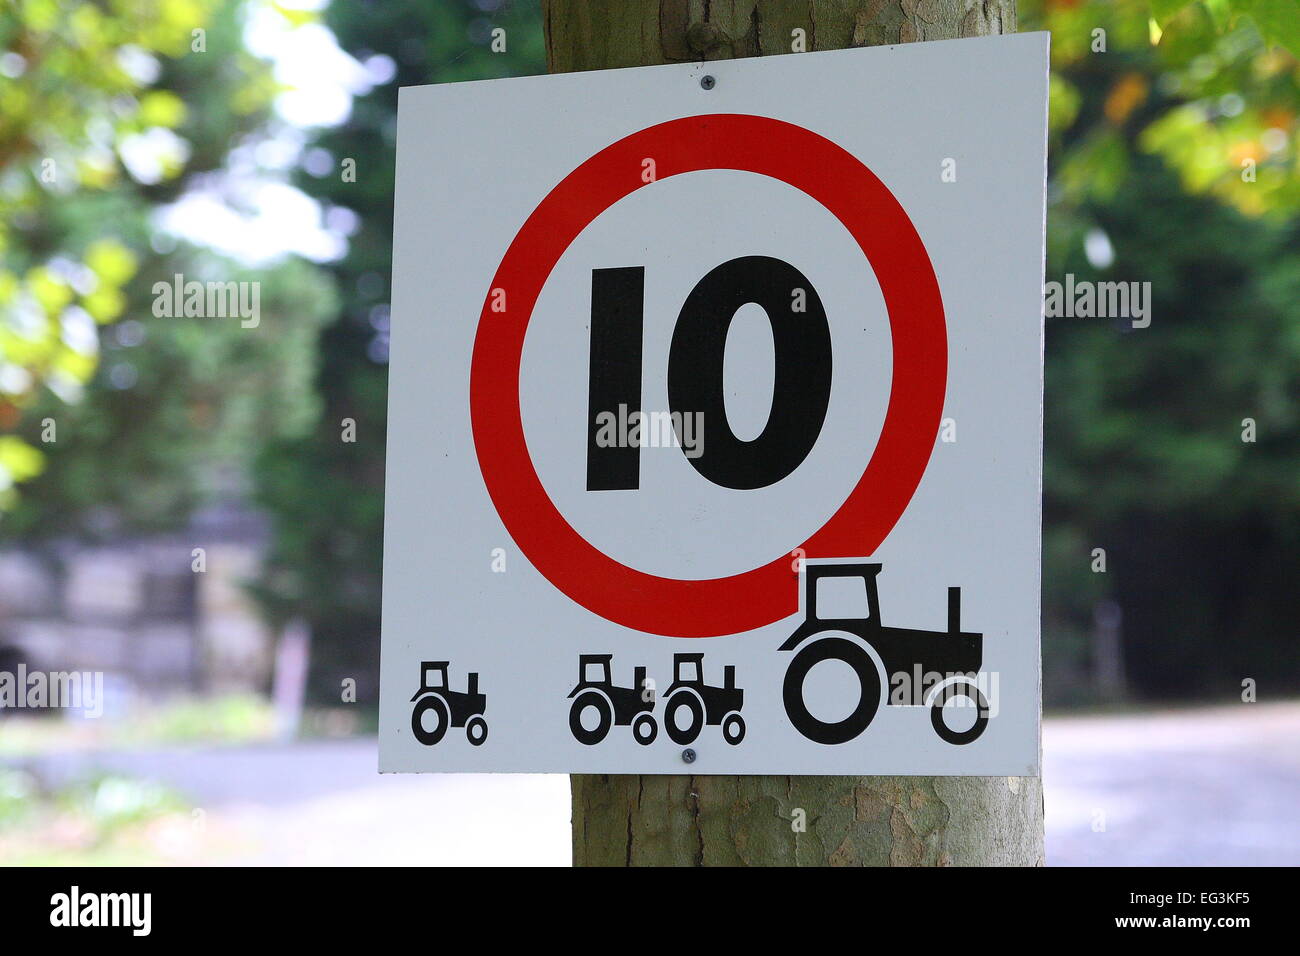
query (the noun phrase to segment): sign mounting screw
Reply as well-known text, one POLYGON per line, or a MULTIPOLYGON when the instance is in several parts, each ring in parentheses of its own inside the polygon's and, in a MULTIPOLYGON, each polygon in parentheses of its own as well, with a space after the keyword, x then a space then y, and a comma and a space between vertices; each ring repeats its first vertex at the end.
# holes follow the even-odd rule
POLYGON ((682 758, 685 763, 693 763, 697 756, 695 751, 689 747, 682 751, 682 758))
POLYGON ((707 91, 713 89, 716 84, 715 76, 710 75, 705 75, 700 79, 700 84, 703 89, 707 91))

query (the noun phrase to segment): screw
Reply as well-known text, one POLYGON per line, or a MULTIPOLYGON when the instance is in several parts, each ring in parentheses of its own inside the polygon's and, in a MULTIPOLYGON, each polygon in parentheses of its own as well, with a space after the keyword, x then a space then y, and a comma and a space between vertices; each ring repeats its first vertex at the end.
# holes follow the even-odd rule
POLYGON ((692 748, 688 748, 682 751, 682 758, 685 763, 693 763, 696 758, 696 753, 692 748))
POLYGON ((706 75, 701 78, 700 85, 705 90, 711 90, 717 84, 713 75, 706 75))

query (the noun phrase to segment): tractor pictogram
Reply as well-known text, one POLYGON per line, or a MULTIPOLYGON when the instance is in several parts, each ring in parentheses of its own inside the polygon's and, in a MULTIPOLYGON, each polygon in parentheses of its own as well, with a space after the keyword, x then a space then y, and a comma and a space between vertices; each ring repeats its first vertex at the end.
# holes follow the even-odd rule
POLYGON ((801 734, 814 742, 833 745, 853 740, 867 728, 883 701, 890 704, 930 705, 933 730, 951 744, 968 744, 979 737, 989 721, 989 707, 974 678, 982 663, 982 634, 960 630, 960 587, 948 588, 948 630, 937 632, 883 626, 880 620, 877 581, 882 565, 873 563, 805 564, 804 621, 779 649, 790 652, 803 645, 787 667, 782 694, 788 719, 801 734), (815 665, 833 659, 850 665, 860 684, 860 695, 854 711, 838 721, 823 721, 810 712, 804 693, 804 682, 815 665), (965 730, 953 730, 945 723, 944 704, 962 698, 974 708, 974 724, 965 730), (880 673, 869 649, 879 658, 886 680, 895 675, 906 675, 913 692, 905 697, 883 692, 880 673), (946 675, 941 682, 927 689, 911 679, 916 673, 946 675), (846 600, 850 607, 827 605, 826 598, 846 600), (858 640, 838 636, 835 632, 848 633, 858 640))
POLYGON ((674 743, 685 746, 694 742, 707 722, 710 727, 720 725, 723 738, 731 745, 739 745, 745 734, 745 723, 740 713, 745 692, 736 686, 735 667, 731 665, 724 666, 724 686, 711 686, 703 683, 703 653, 677 653, 673 660, 673 682, 664 693, 665 707, 663 717, 666 732, 674 743))
POLYGON ((652 712, 655 705, 654 689, 647 686, 645 667, 635 667, 632 688, 614 686, 611 676, 612 654, 579 655, 579 682, 567 697, 572 700, 569 723, 575 739, 586 745, 595 745, 604 740, 612 726, 631 726, 634 739, 643 746, 652 743, 657 735, 658 727, 652 712))
POLYGON ((448 661, 426 661, 421 663, 421 689, 410 699, 415 705, 412 711, 411 726, 415 739, 428 747, 441 742, 449 727, 464 728, 468 742, 478 747, 487 739, 488 727, 483 715, 486 708, 486 696, 478 690, 478 673, 469 673, 466 692, 450 691, 448 684, 448 661))

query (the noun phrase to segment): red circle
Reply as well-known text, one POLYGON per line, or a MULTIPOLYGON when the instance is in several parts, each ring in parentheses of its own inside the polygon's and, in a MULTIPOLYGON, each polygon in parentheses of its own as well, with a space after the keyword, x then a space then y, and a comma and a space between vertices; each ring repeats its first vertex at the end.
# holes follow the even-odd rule
POLYGON ((946 326, 937 280, 927 252, 909 217, 887 187, 860 161, 830 140, 796 125, 769 118, 742 114, 707 114, 673 120, 633 133, 593 155, 557 184, 530 215, 506 251, 484 303, 474 343, 470 384, 470 408, 476 453, 488 492, 515 544, 553 585, 585 608, 609 621, 648 633, 678 637, 701 637, 740 633, 775 622, 798 612, 798 583, 788 553, 748 572, 706 580, 681 580, 644 573, 620 563, 592 546, 567 522, 546 493, 528 453, 521 417, 518 385, 524 338, 535 303, 555 264, 574 239, 606 208, 642 186, 643 159, 653 157, 658 180, 698 170, 731 169, 772 177, 801 190, 833 213, 858 242, 881 286, 889 317, 893 347, 893 378, 884 424, 876 447, 859 481, 836 513, 801 546, 807 558, 863 557, 872 554, 902 515, 927 466, 940 423, 947 378, 946 326), (493 311, 496 290, 505 290, 505 311, 493 311))

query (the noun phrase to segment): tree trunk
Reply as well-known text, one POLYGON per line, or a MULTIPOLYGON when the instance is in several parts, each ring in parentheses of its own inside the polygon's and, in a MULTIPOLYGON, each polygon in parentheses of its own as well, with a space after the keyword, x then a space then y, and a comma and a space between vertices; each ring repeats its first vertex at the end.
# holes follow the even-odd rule
MULTIPOLYGON (((573 863, 580 866, 669 865, 846 865, 879 866, 934 865, 1042 865, 1044 854, 1041 780, 1027 777, 934 777, 573 775, 572 780, 573 863)), ((1015 32, 1015 0, 542 0, 549 71, 562 72, 790 53, 799 28, 807 51, 1015 32)))
POLYGON ((803 29, 806 50, 826 50, 1015 32, 1015 0, 542 0, 548 68, 553 73, 792 53, 793 30, 803 29))

